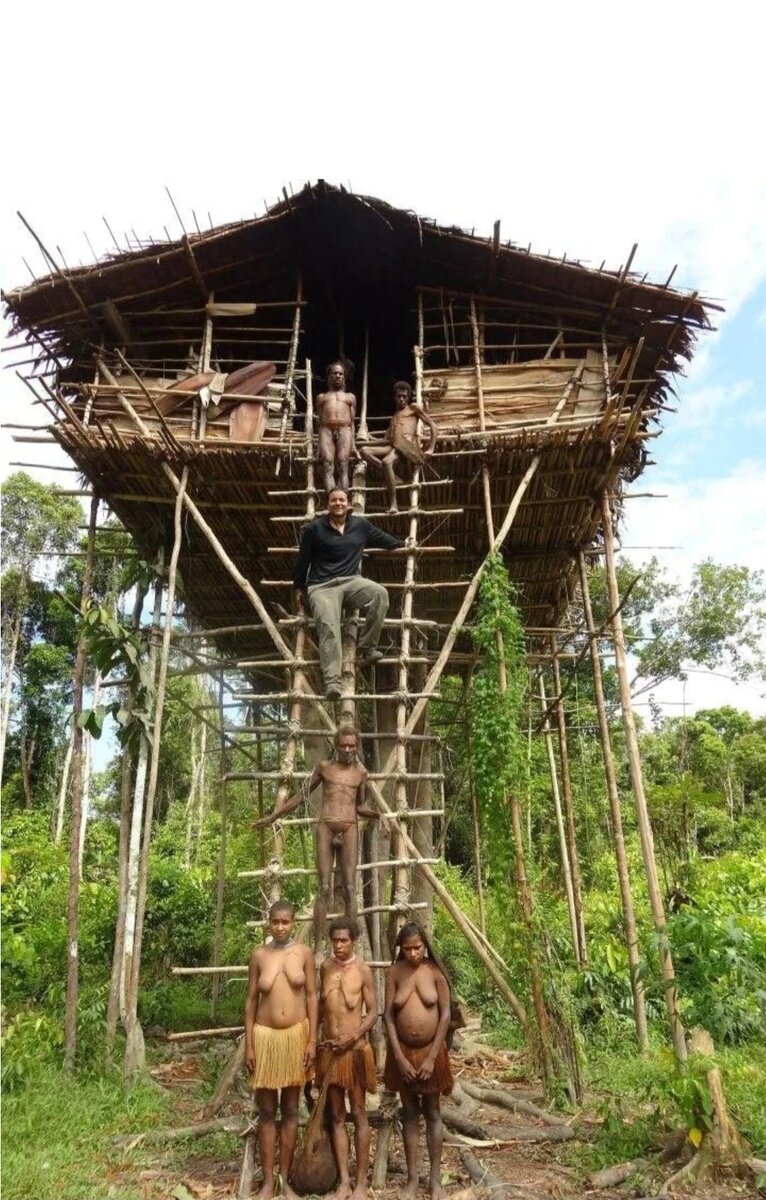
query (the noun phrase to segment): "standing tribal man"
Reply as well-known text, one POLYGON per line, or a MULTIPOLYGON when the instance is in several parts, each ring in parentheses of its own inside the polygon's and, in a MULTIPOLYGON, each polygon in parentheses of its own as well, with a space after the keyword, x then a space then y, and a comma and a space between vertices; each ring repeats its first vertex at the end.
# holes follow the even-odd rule
POLYGON ((364 548, 368 546, 389 550, 410 546, 410 538, 405 541, 378 528, 363 516, 352 512, 347 490, 332 487, 328 496, 328 511, 307 525, 301 533, 299 552, 294 573, 294 585, 298 592, 298 607, 302 608, 304 591, 308 596, 308 605, 315 622, 320 661, 326 697, 340 699, 342 662, 341 620, 343 613, 362 608, 367 610, 366 620, 358 639, 363 665, 375 663, 383 656, 377 645, 389 603, 386 587, 358 574, 364 548))
POLYGON ((356 399, 354 395, 346 391, 346 367, 341 361, 332 363, 327 369, 326 376, 328 390, 317 397, 317 411, 319 420, 318 441, 318 455, 323 475, 325 489, 329 493, 334 486, 349 489, 349 461, 354 450, 354 425, 356 410, 356 399))
POLYGON ((372 439, 369 443, 359 446, 359 453, 367 463, 384 472, 388 493, 389 511, 397 513, 395 467, 402 458, 416 465, 422 465, 425 458, 433 453, 438 433, 438 426, 421 406, 412 402, 412 389, 405 380, 394 383, 393 392, 395 411, 383 440, 372 439), (430 441, 424 452, 420 446, 417 431, 418 421, 425 423, 430 432, 430 441))
POLYGON ((264 828, 292 812, 321 782, 322 788, 322 805, 316 828, 316 862, 319 879, 314 908, 314 950, 319 951, 324 936, 327 910, 329 905, 334 843, 338 842, 345 918, 353 923, 356 917, 356 876, 359 836, 358 817, 377 819, 380 815, 377 810, 365 807, 365 784, 368 772, 358 758, 357 734, 353 728, 340 727, 335 737, 336 759, 324 760, 318 763, 303 790, 290 798, 278 809, 254 822, 254 828, 264 828))
POLYGON ((312 1078, 316 1049, 318 1006, 314 960, 309 948, 293 941, 294 909, 288 901, 277 901, 269 910, 270 943, 253 951, 250 959, 248 989, 245 1011, 245 1062, 251 1076, 251 1085, 255 1092, 259 1118, 258 1137, 263 1179, 257 1200, 272 1200, 275 1194, 276 1122, 277 1106, 281 1111, 279 1142, 283 1194, 290 1200, 297 1200, 287 1181, 296 1143, 300 1088, 312 1078))
POLYGON ((374 1056, 367 1037, 377 1019, 371 967, 356 957, 355 950, 358 931, 355 922, 338 917, 329 928, 333 954, 325 959, 320 968, 320 1009, 323 1039, 318 1048, 316 1079, 319 1086, 327 1080, 332 1141, 340 1178, 334 1200, 366 1200, 370 1141, 370 1129, 366 1111, 365 1093, 378 1091, 374 1056), (352 1192, 349 1174, 349 1141, 346 1129, 346 1092, 355 1132, 356 1182, 352 1192))

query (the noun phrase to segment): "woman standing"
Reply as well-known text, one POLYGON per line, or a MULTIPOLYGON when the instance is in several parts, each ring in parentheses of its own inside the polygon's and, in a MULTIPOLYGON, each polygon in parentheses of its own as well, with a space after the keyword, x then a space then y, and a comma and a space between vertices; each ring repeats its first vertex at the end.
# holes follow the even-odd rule
POLYGON ((404 1112, 403 1133, 408 1179, 404 1195, 415 1198, 418 1188, 418 1119, 422 1110, 426 1125, 426 1138, 430 1163, 429 1192, 432 1200, 439 1200, 443 1194, 441 1186, 442 1125, 439 1097, 452 1091, 453 1081, 446 1044, 450 1021, 450 983, 445 970, 434 953, 425 930, 418 922, 409 922, 402 927, 397 938, 397 954, 387 976, 384 1019, 388 1043, 383 1085, 388 1089, 399 1092, 404 1112))

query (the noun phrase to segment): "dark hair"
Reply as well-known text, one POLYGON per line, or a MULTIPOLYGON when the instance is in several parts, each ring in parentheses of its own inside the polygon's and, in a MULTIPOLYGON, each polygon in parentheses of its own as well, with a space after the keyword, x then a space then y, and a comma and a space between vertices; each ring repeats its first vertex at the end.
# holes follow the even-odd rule
POLYGON ((350 503, 352 499, 351 493, 348 489, 341 486, 334 486, 328 490, 327 494, 328 502, 331 495, 337 492, 342 492, 350 503))
POLYGON ((325 379, 329 379, 329 373, 332 367, 339 364, 343 369, 346 379, 347 385, 353 381, 355 370, 353 361, 345 357, 341 356, 329 363, 325 370, 325 379))
POLYGON ((333 743, 337 747, 342 736, 348 736, 350 735, 354 737, 358 746, 359 740, 359 736, 358 732, 354 726, 348 724, 346 725, 341 725, 338 727, 334 736, 333 743))
POLYGON ((408 381, 399 380, 394 383, 392 391, 394 395, 399 389, 406 389, 409 396, 412 397, 412 388, 408 381))
POLYGON ((446 980, 452 999, 453 991, 451 979, 443 963, 434 951, 426 931, 418 921, 409 921, 402 926, 397 936, 395 946, 395 953, 392 962, 401 961, 403 957, 402 944, 408 937, 418 936, 424 944, 428 957, 442 974, 446 980))
POLYGON ((292 903, 284 899, 281 899, 276 901, 270 906, 268 914, 270 920, 279 912, 285 912, 289 914, 291 918, 295 918, 295 908, 292 903))
POLYGON ((345 917, 338 917, 333 919, 329 927, 329 934, 330 938, 336 933, 345 930, 349 933, 351 940, 355 942, 358 938, 359 934, 358 925, 353 919, 345 917))

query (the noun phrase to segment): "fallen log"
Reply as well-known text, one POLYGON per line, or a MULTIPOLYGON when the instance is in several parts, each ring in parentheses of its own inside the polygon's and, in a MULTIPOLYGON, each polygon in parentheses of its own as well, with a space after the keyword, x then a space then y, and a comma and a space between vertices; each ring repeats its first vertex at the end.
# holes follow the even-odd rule
POLYGON ((483 1140, 493 1140, 495 1135, 482 1126, 475 1122, 458 1110, 455 1106, 448 1102, 444 1102, 441 1107, 442 1118, 445 1125, 448 1129, 465 1135, 483 1140))
POLYGON ((494 1087, 485 1087, 479 1086, 470 1081, 462 1079, 461 1086, 467 1095, 483 1103, 488 1103, 536 1118, 551 1126, 568 1126, 568 1120, 545 1110, 527 1100, 519 1099, 506 1090, 494 1087))
POLYGON ((641 1158, 612 1165, 593 1173, 589 1177, 589 1186, 596 1190, 609 1188, 618 1185, 633 1175, 646 1170, 649 1166, 648 1160, 641 1158))
POLYGON ((229 1116, 200 1122, 187 1126, 171 1128, 150 1129, 141 1133, 115 1135, 111 1142, 116 1145, 139 1144, 143 1142, 154 1143, 191 1138, 199 1138, 215 1133, 225 1132, 241 1137, 249 1128, 251 1124, 246 1118, 239 1116, 229 1116))

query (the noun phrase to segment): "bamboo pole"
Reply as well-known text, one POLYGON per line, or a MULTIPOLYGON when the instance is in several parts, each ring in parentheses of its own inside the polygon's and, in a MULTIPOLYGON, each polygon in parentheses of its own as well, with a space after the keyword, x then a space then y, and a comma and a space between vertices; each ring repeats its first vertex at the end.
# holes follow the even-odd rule
POLYGON ((630 877, 624 839, 621 807, 612 752, 603 686, 601 662, 591 604, 586 559, 581 550, 579 557, 579 571, 584 614, 589 637, 595 704, 597 712, 611 822, 611 826, 620 894, 633 1000, 634 1019, 639 1047, 643 1054, 649 1048, 643 983, 639 975, 640 957, 630 877))
MULTIPOLYGON (((223 707, 224 685, 223 672, 219 678, 219 722, 220 728, 219 743, 221 786, 219 809, 221 826, 217 867, 216 892, 216 901, 212 963, 217 967, 220 963, 222 945, 228 826, 228 787, 227 780, 230 752, 225 733, 225 719, 223 707)), ((219 979, 216 975, 213 982, 211 998, 211 1021, 216 1021, 219 996, 219 979)))
MULTIPOLYGON (((581 965, 581 952, 579 942, 579 934, 570 861, 560 794, 558 777, 549 719, 544 715, 542 726, 546 747, 559 843, 562 868, 572 941, 576 961, 581 965)), ((543 675, 539 674, 539 694, 542 711, 545 715, 547 705, 543 675)))
POLYGON ((182 471, 174 514, 173 542, 168 572, 165 625, 159 655, 150 765, 144 809, 143 838, 141 846, 136 907, 136 918, 130 984, 128 991, 126 1009, 126 1045, 123 1071, 128 1078, 144 1068, 145 1060, 143 1035, 137 1016, 143 930, 147 893, 150 847, 159 768, 169 652, 172 628, 178 560, 182 541, 182 512, 188 477, 188 465, 182 471))
POLYGON ((567 842, 571 869, 573 894, 578 934, 578 962, 580 966, 586 965, 588 960, 583 908, 582 884, 577 847, 566 722, 566 718, 562 697, 561 677, 555 635, 551 635, 551 656, 560 759, 562 794, 567 842))
MULTIPOLYGON (((79 983, 79 944, 80 838, 82 815, 83 778, 82 761, 83 731, 78 722, 82 709, 86 655, 84 632, 80 629, 75 658, 72 709, 73 730, 69 883, 67 930, 68 949, 64 1033, 64 1066, 71 1072, 75 1065, 77 1038, 77 1014, 79 983)), ((93 577, 96 531, 99 500, 95 495, 91 502, 86 561, 82 586, 80 610, 83 617, 90 601, 93 577)))
POLYGON ((677 1063, 683 1067, 687 1060, 687 1051, 683 1027, 678 1010, 674 967, 668 940, 665 914, 659 884, 651 824, 644 790, 637 733, 631 699, 626 647, 621 613, 615 559, 614 536, 611 508, 606 490, 602 496, 602 513, 608 594, 612 617, 611 622, 628 759, 649 897, 655 929, 658 936, 660 961, 664 984, 665 1001, 677 1063))
MULTIPOLYGON (((108 1056, 111 1052, 120 1013, 120 982, 122 977, 127 898, 128 870, 128 852, 131 824, 131 800, 133 792, 133 779, 136 756, 133 745, 129 744, 123 747, 121 775, 121 799, 118 853, 117 912, 107 1015, 105 1043, 108 1056)), ((139 630, 146 591, 144 586, 137 584, 135 594, 132 618, 133 631, 139 630)), ((132 714, 135 698, 133 691, 129 688, 126 700, 127 711, 132 714)))

